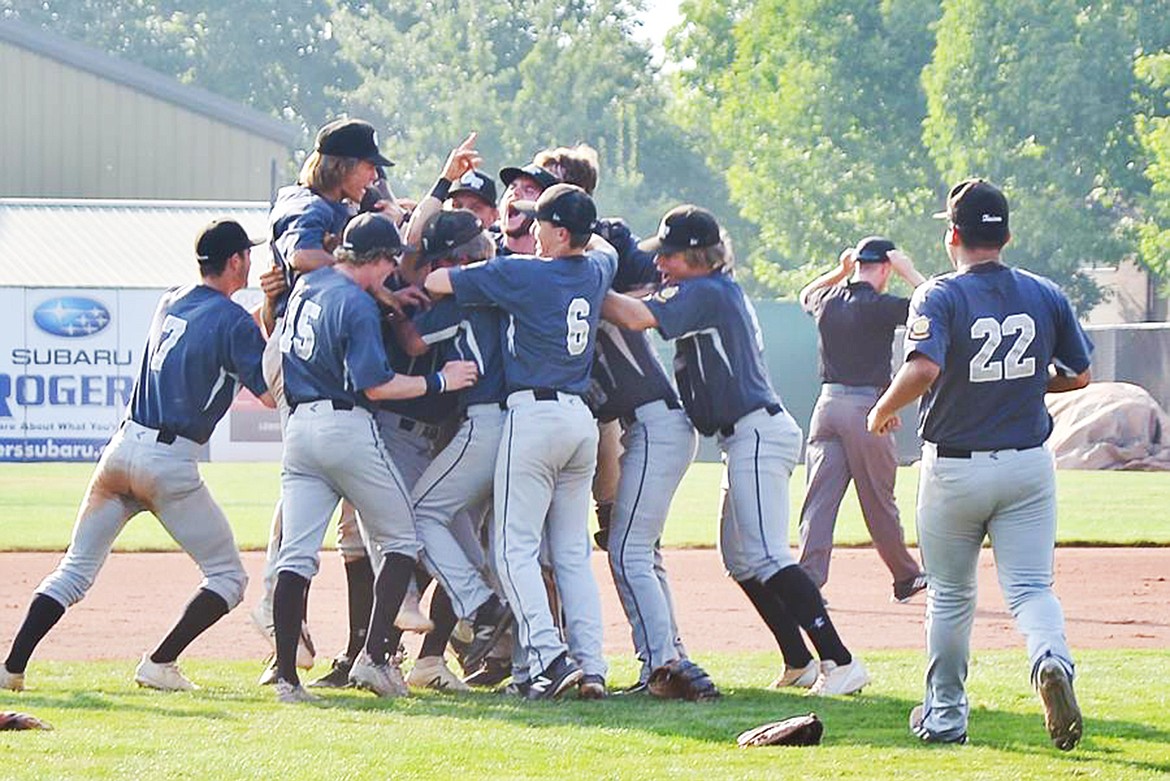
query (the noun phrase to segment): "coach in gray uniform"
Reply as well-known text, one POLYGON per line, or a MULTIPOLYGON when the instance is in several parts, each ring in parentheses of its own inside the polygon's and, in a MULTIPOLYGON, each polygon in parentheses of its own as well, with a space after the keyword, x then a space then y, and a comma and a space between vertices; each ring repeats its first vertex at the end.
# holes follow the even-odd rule
POLYGON ((893 577, 893 599, 902 603, 927 586, 917 562, 906 548, 894 494, 897 467, 893 434, 873 435, 866 430, 865 415, 890 381, 893 330, 905 322, 910 299, 884 294, 893 272, 915 287, 925 281, 908 256, 896 249, 892 241, 873 235, 841 253, 839 267, 816 278, 800 292, 801 307, 815 318, 818 327, 821 392, 813 411, 806 450, 806 492, 800 522, 800 564, 820 588, 827 582, 837 513, 850 481, 854 483, 863 515, 875 547, 893 577))

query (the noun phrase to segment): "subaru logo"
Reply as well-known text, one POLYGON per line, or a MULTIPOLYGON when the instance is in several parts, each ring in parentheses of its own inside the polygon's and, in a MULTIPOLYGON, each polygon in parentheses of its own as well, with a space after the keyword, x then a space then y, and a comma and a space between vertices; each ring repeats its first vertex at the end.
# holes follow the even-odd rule
POLYGON ((35 310, 33 314, 34 321, 41 330, 52 335, 66 337, 80 337, 89 336, 99 332, 106 328, 111 318, 108 310, 103 304, 93 299, 74 296, 63 296, 44 301, 35 310))

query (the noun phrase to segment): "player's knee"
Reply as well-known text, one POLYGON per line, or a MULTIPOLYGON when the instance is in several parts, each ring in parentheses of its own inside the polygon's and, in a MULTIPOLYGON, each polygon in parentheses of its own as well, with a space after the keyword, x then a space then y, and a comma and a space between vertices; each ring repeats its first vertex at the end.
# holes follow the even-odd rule
POLYGON ((243 600, 248 581, 247 573, 240 568, 209 576, 204 587, 219 595, 226 603, 229 611, 238 606, 243 600))

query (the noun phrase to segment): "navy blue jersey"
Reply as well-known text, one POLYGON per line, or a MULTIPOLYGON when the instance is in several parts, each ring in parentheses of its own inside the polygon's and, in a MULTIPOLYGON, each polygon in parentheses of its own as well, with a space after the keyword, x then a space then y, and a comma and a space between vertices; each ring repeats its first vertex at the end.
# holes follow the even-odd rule
POLYGON ((531 256, 513 255, 451 269, 450 277, 457 301, 462 305, 495 305, 505 312, 505 378, 509 392, 522 389, 546 388, 583 395, 588 389, 602 298, 611 285, 616 266, 616 254, 608 247, 578 256, 544 259, 531 256))
POLYGON ((499 310, 489 307, 460 307, 453 297, 446 297, 439 300, 429 309, 416 316, 412 322, 423 341, 430 345, 448 344, 447 359, 476 361, 480 377, 474 385, 459 393, 462 408, 477 404, 502 402, 506 396, 503 362, 501 316, 499 310))
POLYGON ((823 382, 859 386, 885 387, 890 381, 893 335, 895 328, 905 323, 909 308, 909 299, 886 294, 880 294, 867 282, 856 282, 846 285, 831 285, 814 290, 808 296, 804 308, 815 317, 818 329, 818 368, 823 382))
POLYGON ((168 431, 200 443, 205 443, 235 397, 240 381, 257 396, 268 391, 260 367, 265 341, 249 312, 219 292, 204 285, 192 285, 168 290, 160 300, 151 325, 138 377, 128 407, 129 417, 143 426, 168 431))
POLYGON ((324 267, 300 276, 289 300, 288 311, 280 337, 285 394, 291 406, 323 398, 371 408, 371 404, 362 391, 389 381, 394 375, 383 347, 379 309, 372 297, 351 280, 331 267, 324 267))
POLYGON ((283 315, 290 294, 298 276, 291 264, 291 257, 296 250, 322 249, 326 233, 340 237, 351 215, 351 210, 346 204, 327 200, 303 185, 291 185, 280 189, 269 216, 270 234, 270 247, 274 263, 282 270, 288 289, 280 298, 275 309, 277 316, 283 315))
POLYGON ((1049 365, 1055 362, 1060 371, 1074 376, 1089 368, 1092 345, 1078 323, 1071 306, 1057 286, 1046 278, 996 263, 982 263, 960 273, 946 274, 917 288, 911 302, 905 351, 907 358, 919 353, 937 364, 942 371, 922 402, 920 433, 926 441, 955 448, 982 451, 1012 448, 1026 448, 1042 444, 1051 433, 1052 422, 1044 403, 1049 365))
MULTIPOLYGON (((383 328, 383 344, 392 369, 397 373, 412 376, 426 376, 438 372, 451 357, 448 345, 438 344, 419 356, 411 356, 400 346, 388 323, 383 328)), ((402 416, 433 424, 440 424, 456 413, 459 407, 459 393, 426 394, 408 399, 387 400, 379 402, 379 407, 402 416)))
POLYGON ((657 354, 651 345, 645 332, 622 329, 608 322, 602 322, 598 328, 596 351, 592 373, 592 388, 589 395, 596 416, 603 421, 629 416, 638 406, 655 400, 667 400, 677 405, 678 397, 657 354))
POLYGON ((732 424, 745 414, 779 402, 770 382, 763 356, 763 340, 754 309, 737 283, 727 274, 717 272, 709 275, 685 280, 662 289, 646 302, 658 322, 658 330, 665 339, 676 339, 675 372, 680 397, 696 429, 707 436, 732 424))

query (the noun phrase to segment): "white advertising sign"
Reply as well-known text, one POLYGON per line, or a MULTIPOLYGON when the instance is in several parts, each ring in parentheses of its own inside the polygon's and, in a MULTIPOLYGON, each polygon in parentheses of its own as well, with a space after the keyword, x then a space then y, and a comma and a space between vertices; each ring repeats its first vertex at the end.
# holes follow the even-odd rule
POLYGON ((0 461, 95 461, 122 419, 139 366, 143 344, 153 311, 162 292, 157 289, 0 288, 0 461))

